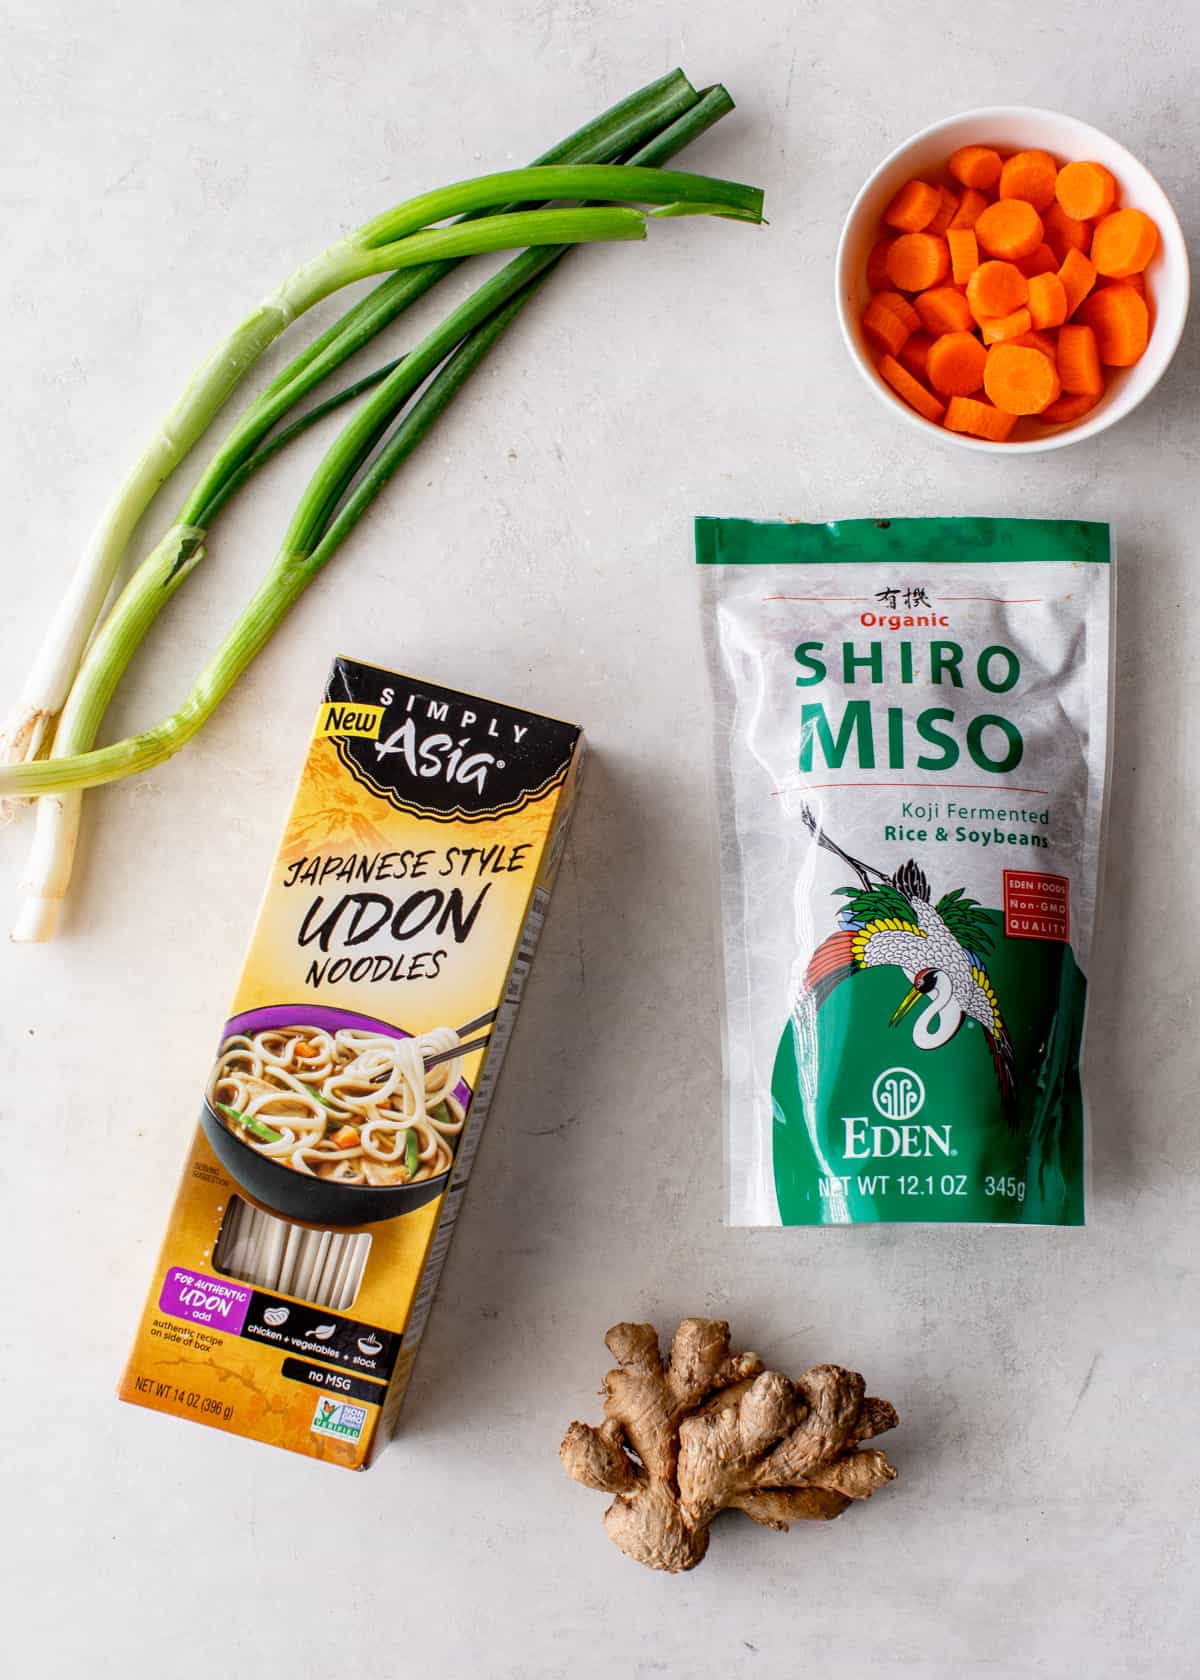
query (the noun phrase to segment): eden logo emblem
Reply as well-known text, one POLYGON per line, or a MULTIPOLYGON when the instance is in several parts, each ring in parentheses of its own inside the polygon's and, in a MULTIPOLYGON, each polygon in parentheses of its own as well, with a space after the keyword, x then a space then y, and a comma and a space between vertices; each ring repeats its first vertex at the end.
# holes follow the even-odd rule
POLYGON ((884 1071, 877 1077, 872 1088, 872 1101, 877 1111, 889 1121, 907 1122, 920 1111, 924 1104, 926 1095, 923 1083, 917 1074, 906 1068, 896 1067, 884 1071))

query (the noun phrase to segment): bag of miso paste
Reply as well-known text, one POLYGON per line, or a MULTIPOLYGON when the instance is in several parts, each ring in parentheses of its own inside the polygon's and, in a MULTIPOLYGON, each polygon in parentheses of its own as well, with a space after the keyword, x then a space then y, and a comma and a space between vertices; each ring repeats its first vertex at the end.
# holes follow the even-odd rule
POLYGON ((1084 1222, 1085 1132, 1079 1061, 1097 889, 1107 747, 1112 570, 1108 527, 1073 521, 958 519, 859 520, 821 525, 704 518, 695 527, 704 590, 707 655, 714 693, 725 975, 728 1217, 733 1225, 821 1225, 884 1221, 1079 1225, 1084 1222))

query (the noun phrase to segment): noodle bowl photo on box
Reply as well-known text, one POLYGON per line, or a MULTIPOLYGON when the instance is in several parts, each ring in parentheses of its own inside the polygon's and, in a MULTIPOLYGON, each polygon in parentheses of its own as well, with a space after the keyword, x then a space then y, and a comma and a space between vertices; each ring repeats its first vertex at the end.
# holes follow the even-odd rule
POLYGON ((416 1036, 365 1016, 308 1003, 257 1009, 230 1019, 206 1088, 203 1122, 210 1143, 228 1171, 259 1203, 293 1217, 343 1225, 364 1223, 418 1208, 441 1192, 463 1129, 472 1093, 461 1077, 462 1057, 457 1029, 442 1026, 416 1036))

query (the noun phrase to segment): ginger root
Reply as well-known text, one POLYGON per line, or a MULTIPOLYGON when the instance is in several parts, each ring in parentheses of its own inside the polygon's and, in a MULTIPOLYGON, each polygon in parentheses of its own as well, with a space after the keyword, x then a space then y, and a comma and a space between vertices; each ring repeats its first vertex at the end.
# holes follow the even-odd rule
POLYGON ((622 1323, 607 1331, 606 1344, 619 1364, 605 1379, 605 1421, 598 1427, 572 1421, 559 1451, 565 1470, 581 1484, 615 1495, 604 1517, 609 1536, 628 1556, 651 1568, 677 1573, 694 1567, 706 1554, 710 1523, 721 1510, 734 1507, 765 1526, 785 1531, 791 1520, 832 1518, 897 1475, 881 1450, 860 1450, 860 1443, 896 1426, 898 1417, 890 1402, 866 1396, 863 1377, 834 1365, 816 1365, 794 1382, 779 1372, 766 1371, 756 1353, 731 1354, 729 1325, 722 1321, 684 1319, 677 1330, 666 1364, 652 1325, 622 1323))

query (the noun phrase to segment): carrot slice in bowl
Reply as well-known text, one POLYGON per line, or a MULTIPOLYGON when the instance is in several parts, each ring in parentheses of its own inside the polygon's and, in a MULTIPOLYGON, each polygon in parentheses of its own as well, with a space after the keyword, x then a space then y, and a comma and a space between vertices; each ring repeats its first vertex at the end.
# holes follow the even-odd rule
POLYGON ((993 319, 983 319, 980 323, 984 345, 990 345, 1015 339, 1028 334, 1033 326, 1029 308, 1022 307, 1007 315, 993 319))
POLYGON ((1068 251, 1059 272, 1067 297, 1067 314, 1070 318, 1095 285, 1097 271, 1089 258, 1082 253, 1072 249, 1068 251))
POLYGON ((969 186, 964 192, 949 226, 956 229, 973 228, 979 216, 989 202, 985 193, 969 186))
POLYGON ((959 228, 952 225, 945 235, 951 259, 951 277, 955 283, 965 285, 980 262, 978 243, 972 228, 959 228))
POLYGON ((925 331, 916 331, 908 337, 898 353, 897 359, 914 377, 924 382, 928 382, 928 357, 934 341, 925 331))
POLYGON ((1042 220, 1032 205, 1021 199, 998 200, 982 211, 975 224, 975 232, 981 249, 987 256, 1012 261, 1032 255, 1043 242, 1044 232, 1042 220))
POLYGON ((926 419, 935 422, 940 421, 945 411, 944 405, 915 378, 892 356, 884 354, 879 363, 879 372, 888 384, 912 407, 926 419))
POLYGON ((948 274, 950 265, 949 251, 944 239, 928 232, 904 233, 894 241, 887 253, 887 271, 892 284, 901 291, 921 292, 938 285, 948 274))
POLYGON ((1050 404, 1036 417, 1039 421, 1051 424, 1061 424, 1073 422, 1081 418, 1092 410, 1100 400, 1100 394, 1064 393, 1050 404))
POLYGON ((1057 365, 1064 390, 1070 394, 1099 396, 1105 387, 1095 334, 1090 326, 1085 324, 1067 324, 1060 329, 1058 337, 1057 365))
POLYGON ((998 196, 1000 200, 1013 200, 1028 203, 1037 211, 1045 210, 1054 203, 1058 171, 1057 162, 1049 152, 1034 149, 1016 153, 1004 162, 999 179, 998 196))
POLYGON ((1108 213, 1113 207, 1116 197, 1116 184, 1113 176, 1102 164, 1086 161, 1068 162, 1059 172, 1056 183, 1056 198, 1067 215, 1078 220, 1094 220, 1108 213))
POLYGON ((942 203, 939 188, 920 180, 911 180, 901 187, 884 213, 884 222, 902 232, 916 232, 926 227, 939 211, 942 203))
POLYGON ((1157 225, 1150 217, 1140 210, 1130 208, 1111 212, 1096 225, 1091 246, 1091 260, 1098 273, 1113 278, 1125 278, 1143 270, 1154 255, 1159 241, 1157 225))
POLYGON ((996 260, 981 263, 967 282, 966 294, 968 305, 976 320, 1001 317, 1026 304, 1028 297, 1028 282, 1014 264, 996 260))
POLYGON ((1031 348, 1002 343, 989 350, 984 375, 984 390, 995 406, 1007 413, 1019 416, 1041 413, 1061 392, 1061 382, 1057 369, 1046 356, 1031 348))
POLYGON ((1035 275, 1029 282, 1029 309, 1033 326, 1038 329, 1051 329, 1059 326, 1067 319, 1067 294, 1061 278, 1055 272, 1035 275))
POLYGON ((1118 367, 1131 366, 1145 352, 1149 337, 1149 314, 1145 301, 1132 287, 1118 284, 1095 291, 1087 298, 1078 311, 1078 321, 1094 331, 1100 362, 1104 365, 1118 367))
POLYGON ((914 306, 922 325, 928 333, 935 337, 945 334, 970 331, 973 324, 972 312, 963 293, 952 287, 940 286, 923 292, 914 299, 914 306))
POLYGON ((973 333, 964 331, 946 334, 933 341, 927 356, 928 381, 943 396, 969 396, 982 387, 987 351, 973 333))
POLYGON ((976 436, 994 442, 1003 442, 1008 439, 1016 423, 1016 416, 999 410, 992 405, 971 397, 954 396, 948 404, 944 423, 947 429, 976 436))
POLYGON ((953 152, 947 162, 948 172, 966 188, 989 190, 995 186, 1001 175, 1002 163, 999 153, 992 148, 981 145, 967 145, 953 152))

